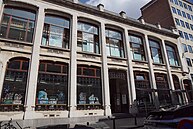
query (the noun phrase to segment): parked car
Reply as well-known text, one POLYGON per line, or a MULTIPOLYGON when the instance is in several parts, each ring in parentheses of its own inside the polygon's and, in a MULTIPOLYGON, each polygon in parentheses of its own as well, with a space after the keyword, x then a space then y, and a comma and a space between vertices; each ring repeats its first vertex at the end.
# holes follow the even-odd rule
MULTIPOLYGON (((144 123, 144 128, 147 129, 177 129, 178 126, 179 128, 179 123, 183 120, 188 120, 193 121, 193 104, 187 104, 189 105, 179 106, 174 107, 167 109, 163 109, 159 111, 150 112, 148 115, 148 116, 144 123)), ((193 127, 191 128, 192 129, 193 129, 193 127)))

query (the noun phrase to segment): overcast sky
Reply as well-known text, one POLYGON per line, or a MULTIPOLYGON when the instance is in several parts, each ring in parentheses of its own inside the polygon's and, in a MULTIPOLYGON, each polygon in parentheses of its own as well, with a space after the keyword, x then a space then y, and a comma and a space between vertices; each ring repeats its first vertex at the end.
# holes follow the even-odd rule
POLYGON ((136 19, 140 17, 141 16, 140 9, 141 7, 150 1, 151 0, 80 0, 80 2, 93 5, 95 6, 99 4, 100 3, 104 5, 105 7, 105 9, 118 13, 121 11, 125 11, 129 17, 135 18, 136 19))

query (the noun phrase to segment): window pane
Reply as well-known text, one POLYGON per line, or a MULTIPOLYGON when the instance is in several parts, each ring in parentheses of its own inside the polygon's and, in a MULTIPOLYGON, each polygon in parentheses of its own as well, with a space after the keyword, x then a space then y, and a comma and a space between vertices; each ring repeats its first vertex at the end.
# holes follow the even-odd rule
POLYGON ((22 65, 22 70, 28 70, 29 64, 28 62, 23 62, 22 65))
POLYGON ((8 24, 10 17, 6 15, 4 15, 3 18, 2 25, 1 23, 0 30, 0 37, 4 37, 5 39, 6 36, 8 24))
POLYGON ((50 28, 50 32, 49 45, 52 46, 62 47, 63 37, 63 30, 64 32, 63 28, 58 27, 54 26, 51 26, 50 28))
POLYGON ((13 69, 20 69, 20 61, 12 61, 12 62, 8 64, 8 68, 13 69))
POLYGON ((61 73, 61 66, 59 65, 47 64, 47 72, 60 73, 61 73))
POLYGON ((69 21, 63 18, 51 16, 46 16, 45 19, 45 23, 52 24, 60 26, 67 28, 69 28, 69 21))

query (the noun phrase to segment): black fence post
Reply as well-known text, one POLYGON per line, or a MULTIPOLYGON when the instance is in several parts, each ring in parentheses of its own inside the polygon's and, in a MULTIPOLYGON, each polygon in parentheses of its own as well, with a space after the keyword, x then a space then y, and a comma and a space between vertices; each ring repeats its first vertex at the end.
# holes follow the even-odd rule
POLYGON ((116 129, 115 117, 114 119, 113 117, 113 129, 116 129))

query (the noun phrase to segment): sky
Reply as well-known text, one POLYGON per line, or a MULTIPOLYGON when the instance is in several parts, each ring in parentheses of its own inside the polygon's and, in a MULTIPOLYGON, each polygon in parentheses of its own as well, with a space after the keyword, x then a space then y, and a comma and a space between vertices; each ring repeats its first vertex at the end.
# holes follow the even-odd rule
POLYGON ((140 8, 151 0, 79 0, 80 2, 96 6, 101 3, 102 4, 104 5, 105 9, 112 11, 116 13, 118 13, 122 11, 125 11, 127 14, 127 16, 137 19, 141 16, 140 8))

